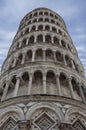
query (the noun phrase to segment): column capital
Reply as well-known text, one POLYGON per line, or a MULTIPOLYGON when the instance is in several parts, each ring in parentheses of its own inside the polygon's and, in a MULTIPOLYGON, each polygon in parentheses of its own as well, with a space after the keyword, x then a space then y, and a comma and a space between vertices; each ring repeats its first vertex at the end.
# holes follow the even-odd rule
POLYGON ((81 82, 77 82, 77 85, 81 87, 82 83, 81 85, 81 82))
POLYGON ((12 79, 7 79, 5 83, 9 85, 11 80, 12 79))
POLYGON ((31 76, 33 76, 33 73, 32 72, 28 73, 30 72, 27 73, 31 76))
POLYGON ((16 79, 21 79, 21 75, 17 75, 19 76, 16 76, 16 79))
POLYGON ((70 81, 72 80, 72 77, 68 77, 67 80, 70 81))
POLYGON ((59 78, 60 76, 59 72, 58 74, 57 72, 56 77, 59 78))

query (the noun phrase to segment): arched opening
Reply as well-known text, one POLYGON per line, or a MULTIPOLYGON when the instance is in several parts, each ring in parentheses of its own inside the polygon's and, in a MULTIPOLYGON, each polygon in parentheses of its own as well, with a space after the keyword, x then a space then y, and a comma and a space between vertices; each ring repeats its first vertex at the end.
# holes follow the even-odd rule
POLYGON ((25 38, 24 40, 23 38, 22 47, 26 46, 26 43, 27 39, 25 38))
POLYGON ((37 41, 38 43, 43 42, 43 36, 42 35, 38 35, 37 37, 37 41))
POLYGON ((38 30, 42 31, 43 29, 43 25, 39 25, 38 28, 38 30))
POLYGON ((62 31, 60 30, 58 30, 58 32, 61 36, 62 35, 62 31))
POLYGON ((43 53, 42 49, 38 49, 35 54, 35 60, 39 61, 43 61, 43 53))
POLYGON ((35 19, 34 18, 33 23, 37 22, 37 19, 35 19))
POLYGON ((45 22, 49 22, 49 19, 47 18, 45 18, 45 22))
POLYGON ((31 31, 35 31, 36 30, 36 26, 32 26, 31 31))
POLYGON ((37 16, 38 13, 36 11, 33 16, 37 16))
POLYGON ((57 32, 57 29, 54 27, 52 27, 52 31, 55 32, 57 32))
POLYGON ((29 40, 29 44, 34 43, 34 36, 30 36, 29 40))
POLYGON ((24 72, 21 77, 19 90, 18 91, 18 95, 17 93, 18 96, 27 95, 28 93, 27 94, 29 81, 29 76, 28 72, 24 72))
POLYGON ((50 35, 46 35, 45 38, 45 42, 50 43, 51 43, 51 36, 50 35))
POLYGON ((40 71, 36 71, 33 76, 32 85, 31 95, 32 94, 42 94, 42 93, 43 89, 42 91, 43 87, 43 79, 42 72, 40 71))
POLYGON ((45 13, 43 14, 48 16, 48 12, 43 12, 45 13))
POLYGON ((61 73, 60 76, 59 81, 60 79, 60 84, 62 92, 62 95, 67 97, 71 97, 70 92, 70 90, 67 78, 65 74, 63 73, 61 73))
POLYGON ((65 48, 66 48, 66 44, 62 39, 61 41, 62 47, 65 48))
POLYGON ((37 37, 37 41, 38 43, 43 42, 43 36, 42 35, 38 35, 37 37))
POLYGON ((51 61, 54 60, 54 56, 52 50, 48 49, 47 51, 46 49, 46 59, 47 61, 51 61))
POLYGON ((39 12, 39 15, 43 15, 43 12, 39 12))
POLYGON ((20 43, 18 41, 16 48, 17 46, 17 50, 20 46, 20 43))
POLYGON ((57 51, 56 54, 56 60, 59 62, 63 62, 63 57, 61 53, 57 51))
POLYGON ((31 24, 31 20, 30 21, 29 19, 28 24, 31 24))
POLYGON ((16 75, 14 75, 11 80, 9 86, 7 94, 6 99, 11 98, 12 98, 14 90, 15 90, 16 80, 17 82, 16 77, 16 75))
POLYGON ((70 57, 66 55, 65 57, 66 63, 68 67, 72 68, 71 59, 69 58, 70 57))
POLYGON ((39 18, 38 22, 42 22, 43 20, 43 18, 39 18))
POLYGON ((33 51, 29 50, 26 55, 25 62, 31 62, 32 60, 32 52, 33 51))
POLYGON ((76 71, 79 72, 80 72, 80 69, 78 64, 76 64, 75 67, 76 71))
POLYGON ((58 45, 59 45, 59 39, 56 37, 53 38, 55 44, 58 45))
POLYGON ((24 55, 20 54, 19 55, 16 62, 16 66, 20 65, 22 61, 23 56, 24 55))
POLYGON ((29 18, 32 18, 32 14, 31 15, 30 13, 29 18))
POLYGON ((55 14, 55 18, 58 19, 58 18, 55 14))
POLYGON ((46 25, 45 28, 46 31, 49 31, 50 30, 50 26, 46 25))
POLYGON ((28 27, 25 31, 25 34, 28 34, 29 33, 29 29, 28 27))
POLYGON ((52 18, 51 23, 55 23, 55 22, 52 18))
POLYGON ((68 48, 71 52, 72 50, 69 44, 68 43, 68 48))
POLYGON ((76 99, 81 101, 80 91, 79 86, 76 80, 75 81, 75 77, 74 79, 73 76, 71 81, 74 93, 75 100, 76 99))
POLYGON ((50 13, 50 16, 53 17, 53 15, 54 14, 50 13))
POLYGON ((51 71, 48 71, 46 77, 46 93, 48 94, 52 94, 57 95, 57 91, 56 82, 56 78, 55 74, 51 71))

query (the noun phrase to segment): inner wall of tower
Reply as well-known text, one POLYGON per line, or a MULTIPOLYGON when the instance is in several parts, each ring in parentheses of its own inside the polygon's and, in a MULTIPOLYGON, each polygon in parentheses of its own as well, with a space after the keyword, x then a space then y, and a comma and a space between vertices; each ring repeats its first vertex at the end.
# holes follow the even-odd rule
POLYGON ((84 73, 84 69, 82 64, 78 56, 76 49, 73 44, 72 40, 67 30, 65 23, 61 17, 55 12, 45 8, 40 8, 32 11, 25 16, 20 23, 18 30, 14 38, 6 59, 3 64, 0 77, 0 126, 1 130, 6 130, 10 129, 19 130, 62 130, 86 130, 86 104, 85 106, 86 100, 86 79, 84 73))

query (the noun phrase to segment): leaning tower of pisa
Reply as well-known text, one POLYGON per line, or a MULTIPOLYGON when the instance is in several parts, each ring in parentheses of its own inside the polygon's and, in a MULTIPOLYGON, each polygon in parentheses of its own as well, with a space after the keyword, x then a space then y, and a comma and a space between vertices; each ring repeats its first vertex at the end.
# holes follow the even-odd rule
POLYGON ((84 74, 84 70, 81 62, 78 56, 76 49, 73 44, 72 40, 67 30, 67 28, 62 18, 58 14, 53 11, 49 9, 43 8, 39 8, 32 11, 25 16, 20 23, 18 30, 14 38, 5 61, 3 62, 0 78, 0 130, 86 130, 86 79, 84 74))

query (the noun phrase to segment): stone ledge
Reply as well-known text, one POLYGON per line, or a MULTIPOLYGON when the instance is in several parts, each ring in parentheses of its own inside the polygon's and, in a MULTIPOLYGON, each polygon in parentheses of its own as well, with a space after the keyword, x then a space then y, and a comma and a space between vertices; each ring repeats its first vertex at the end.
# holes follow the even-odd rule
POLYGON ((38 95, 29 95, 21 96, 13 98, 8 99, 4 101, 0 102, 0 108, 15 104, 19 103, 32 102, 55 102, 60 103, 58 102, 63 103, 75 106, 76 107, 83 108, 81 109, 86 109, 86 104, 77 100, 66 97, 59 96, 55 95, 44 95, 40 94, 38 95))

